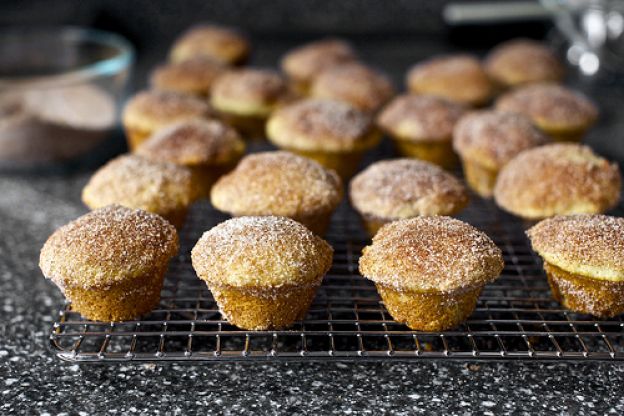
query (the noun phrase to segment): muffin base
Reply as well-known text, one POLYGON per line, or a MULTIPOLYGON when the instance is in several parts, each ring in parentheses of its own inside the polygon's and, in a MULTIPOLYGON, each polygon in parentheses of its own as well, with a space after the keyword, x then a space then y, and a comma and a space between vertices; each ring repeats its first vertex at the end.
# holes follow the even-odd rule
POLYGON ((388 312, 397 322, 406 324, 411 329, 421 331, 442 331, 454 328, 467 319, 475 309, 477 300, 482 290, 482 286, 450 292, 434 292, 400 291, 392 287, 376 284, 377 290, 381 297, 388 312))
POLYGON ((382 226, 395 220, 395 219, 384 218, 376 216, 369 214, 360 214, 361 221, 370 238, 372 239, 382 226))
POLYGON ((413 142, 405 140, 394 140, 395 145, 399 153, 403 156, 422 160, 430 162, 449 170, 455 168, 458 163, 458 157, 453 151, 451 141, 439 142, 413 142))
POLYGON ((466 181, 470 188, 479 195, 484 198, 491 198, 493 195, 493 191, 499 171, 488 168, 480 164, 470 160, 462 159, 462 165, 466 181))
POLYGON ((576 143, 581 142, 586 132, 587 128, 575 129, 556 129, 550 128, 545 125, 538 125, 539 128, 555 142, 571 142, 576 143))
POLYGON ((64 291, 66 296, 72 303, 72 310, 78 312, 87 319, 101 321, 119 321, 132 320, 153 310, 159 304, 166 266, 141 276, 114 284, 105 288, 91 288, 67 287, 64 291))
POLYGON ((154 131, 128 127, 126 126, 124 130, 126 135, 127 143, 128 147, 130 151, 135 151, 139 146, 141 144, 147 140, 151 135, 154 131))
POLYGON ((266 137, 265 127, 267 118, 258 116, 251 116, 220 112, 219 117, 227 124, 228 124, 238 131, 246 140, 264 140, 266 137))
POLYGON ((238 160, 228 164, 216 166, 212 165, 202 165, 188 166, 192 176, 192 181, 197 192, 197 198, 209 198, 211 189, 214 184, 220 177, 233 169, 238 161, 238 160))
POLYGON ((290 326, 296 321, 304 318, 314 298, 320 283, 308 286, 293 286, 267 289, 263 288, 253 289, 207 284, 216 301, 223 316, 233 325, 246 330, 257 330, 282 329, 290 326))
POLYGON ((326 232, 329 227, 330 222, 333 211, 331 211, 326 213, 310 215, 304 215, 291 218, 299 222, 305 226, 311 231, 319 236, 324 236, 326 232))
POLYGON ((611 318, 624 312, 624 282, 616 282, 605 280, 595 279, 581 275, 565 271, 545 261, 544 266, 552 293, 554 299, 570 310, 603 318, 611 318))
POLYGON ((343 180, 347 180, 353 176, 358 170, 361 161, 365 152, 364 150, 359 150, 347 152, 333 152, 311 151, 306 151, 287 147, 283 149, 286 150, 317 162, 326 168, 334 170, 343 180))

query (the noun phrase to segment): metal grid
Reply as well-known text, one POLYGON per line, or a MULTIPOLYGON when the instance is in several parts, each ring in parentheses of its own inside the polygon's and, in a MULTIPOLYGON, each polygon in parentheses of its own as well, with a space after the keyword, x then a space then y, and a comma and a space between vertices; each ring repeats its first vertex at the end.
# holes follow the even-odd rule
POLYGON ((473 197, 471 205, 460 218, 485 231, 503 251, 506 266, 501 277, 485 288, 471 317, 457 329, 444 332, 417 332, 393 321, 381 302, 373 285, 358 274, 358 259, 362 247, 368 243, 357 216, 345 202, 334 216, 327 239, 335 249, 333 266, 322 284, 306 318, 288 330, 274 331, 245 331, 228 324, 221 316, 213 299, 203 282, 197 278, 190 264, 189 251, 203 232, 227 218, 203 202, 194 207, 182 233, 181 255, 173 261, 165 282, 159 307, 141 320, 118 323, 86 321, 66 304, 53 328, 50 339, 52 348, 62 360, 90 362, 125 361, 174 361, 286 360, 455 359, 477 359, 624 360, 624 322, 621 318, 602 320, 564 310, 552 299, 539 259, 531 250, 524 233, 527 224, 500 211, 492 202, 473 197))

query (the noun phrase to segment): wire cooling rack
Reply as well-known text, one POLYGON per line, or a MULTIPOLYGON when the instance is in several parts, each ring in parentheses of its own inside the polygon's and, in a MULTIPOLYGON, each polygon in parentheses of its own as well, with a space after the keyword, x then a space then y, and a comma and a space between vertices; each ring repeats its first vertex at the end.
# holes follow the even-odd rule
POLYGON ((53 350, 63 360, 87 362, 138 361, 364 360, 425 359, 481 359, 624 360, 624 323, 621 319, 601 320, 567 311, 552 300, 540 260, 532 251, 524 234, 527 224, 500 211, 492 202, 473 197, 471 204, 460 218, 486 232, 503 251, 506 266, 500 278, 485 288, 471 317, 461 326, 447 332, 417 332, 393 321, 381 302, 373 285, 358 274, 358 260, 362 247, 369 242, 356 215, 346 202, 336 211, 327 238, 334 248, 334 264, 324 281, 305 319, 286 331, 247 331, 236 328, 223 319, 208 289, 196 276, 190 264, 190 250, 202 233, 227 218, 204 203, 194 205, 181 236, 181 255, 172 262, 165 282, 159 307, 141 320, 118 323, 88 321, 65 305, 53 327, 50 339, 53 350))

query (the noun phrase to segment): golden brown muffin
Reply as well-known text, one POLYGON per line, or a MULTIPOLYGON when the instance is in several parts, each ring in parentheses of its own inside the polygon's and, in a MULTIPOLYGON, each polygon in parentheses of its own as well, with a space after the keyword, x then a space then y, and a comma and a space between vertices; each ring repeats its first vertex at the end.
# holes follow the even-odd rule
POLYGON ((296 91, 303 94, 307 94, 311 84, 315 77, 325 70, 337 65, 356 61, 357 57, 355 52, 350 44, 344 40, 331 38, 312 42, 296 48, 284 55, 281 62, 281 69, 287 75, 296 91))
POLYGON ((577 312, 590 314, 603 318, 613 317, 624 312, 624 219, 603 215, 575 215, 571 216, 560 216, 541 221, 527 232, 534 250, 543 258, 545 268, 554 298, 567 308, 577 312))
POLYGON ((123 111, 122 119, 130 150, 134 150, 157 130, 175 122, 197 118, 212 118, 214 115, 209 105, 198 98, 183 94, 166 91, 143 91, 132 97, 127 103, 123 111))
POLYGON ((420 159, 431 162, 448 169, 453 168, 457 163, 457 158, 452 149, 452 135, 455 124, 464 113, 464 107, 445 99, 431 96, 402 95, 390 102, 377 117, 377 125, 392 138, 399 152, 404 156, 420 159))
POLYGON ((510 161, 500 172, 494 188, 494 198, 499 206, 509 212, 529 220, 537 220, 556 215, 562 215, 588 213, 602 213, 615 206, 619 202, 621 180, 618 166, 595 154, 588 147, 576 144, 551 144, 524 151, 510 161))
POLYGON ((521 151, 547 143, 549 139, 535 128, 527 118, 520 114, 499 112, 489 110, 470 113, 461 118, 454 129, 453 148, 461 157, 465 177, 467 182, 474 191, 483 197, 488 198, 492 196, 495 183, 500 169, 521 151))
POLYGON ((350 198, 352 206, 358 211, 368 232, 371 237, 375 235, 381 226, 392 221, 418 216, 435 215, 454 215, 463 209, 469 202, 467 189, 459 180, 436 165, 423 161, 408 159, 397 159, 385 161, 376 162, 353 178, 350 184, 350 198))
POLYGON ((359 265, 361 274, 374 282, 387 310, 397 322, 404 323, 411 329, 425 331, 439 331, 451 329, 463 322, 474 310, 478 298, 484 286, 498 277, 504 266, 501 252, 487 235, 468 224, 450 217, 432 216, 407 219, 390 223, 382 227, 373 239, 372 245, 365 247, 359 265))
POLYGON ((212 186, 220 176, 233 169, 245 152, 245 143, 234 129, 217 120, 208 120, 196 119, 194 120, 178 122, 160 130, 139 146, 136 153, 145 158, 157 162, 173 163, 187 168, 191 173, 193 181, 199 197, 208 197, 212 186))
POLYGON ((209 96, 211 88, 216 78, 222 74, 227 68, 221 63, 205 57, 197 57, 177 63, 170 63, 159 66, 151 73, 150 82, 152 88, 164 91, 170 91, 202 97, 209 96))
POLYGON ((158 215, 139 210, 132 210, 115 204, 88 213, 60 228, 51 235, 41 250, 40 267, 45 277, 51 279, 72 303, 72 310, 78 312, 87 319, 103 321, 120 321, 133 319, 151 311, 158 303, 165 273, 169 260, 178 252, 178 237, 174 227, 158 215))
POLYGON ((245 136, 252 138, 258 138, 264 135, 266 121, 270 114, 277 108, 292 100, 293 96, 285 79, 278 73, 272 70, 247 68, 234 71, 230 71, 219 77, 214 83, 211 98, 211 104, 221 117, 238 130, 245 136))
POLYGON ((422 95, 432 95, 441 97, 464 104, 472 106, 480 106, 486 104, 491 98, 494 92, 492 84, 478 59, 470 55, 458 54, 453 55, 434 57, 415 65, 409 70, 406 80, 408 90, 412 93, 422 95))
POLYGON ((332 99, 349 103, 361 110, 371 112, 376 112, 389 100, 395 95, 395 90, 389 78, 384 74, 365 65, 354 62, 335 66, 322 72, 312 83, 310 93, 311 97, 332 99))
POLYGON ((587 98, 579 93, 562 86, 553 84, 532 84, 512 91, 500 97, 496 103, 496 109, 503 111, 520 113, 530 118, 536 126, 557 141, 569 141, 576 142, 581 141, 585 133, 595 122, 598 116, 598 111, 595 105, 587 98))
POLYGON ((318 235, 323 235, 328 227, 331 215, 342 199, 343 193, 341 180, 334 171, 328 170, 312 160, 283 151, 275 151, 247 155, 232 172, 222 177, 214 186, 211 193, 211 202, 214 207, 235 216, 252 216, 272 215, 289 217, 303 224, 318 235))
POLYGON ((344 179, 350 177, 355 173, 365 152, 378 144, 381 138, 379 132, 375 129, 371 117, 365 113, 346 103, 332 100, 310 99, 305 99, 279 109, 271 116, 267 124, 267 135, 269 140, 278 147, 315 160, 327 168, 335 170, 344 179))
POLYGON ((238 65, 246 62, 249 56, 251 48, 249 41, 242 33, 233 28, 210 24, 202 24, 191 28, 175 41, 170 52, 170 60, 173 62, 180 62, 200 56, 209 58, 230 65, 238 65))
POLYGON ((192 264, 198 276, 206 282, 216 301, 223 316, 231 323, 243 329, 252 330, 281 329, 290 326, 294 321, 303 319, 325 274, 331 266, 333 249, 327 243, 296 221, 284 217, 264 216, 260 217, 240 217, 223 222, 205 233, 192 250, 192 264))
POLYGON ((188 169, 171 163, 154 162, 139 156, 127 154, 119 156, 101 167, 91 178, 82 191, 82 200, 90 209, 95 209, 112 204, 117 204, 132 208, 140 209, 158 214, 165 218, 179 229, 183 225, 189 205, 196 199, 198 192, 194 187, 191 174, 188 169))
POLYGON ((542 82, 560 82, 564 76, 564 67, 553 51, 540 42, 528 39, 515 39, 500 44, 489 53, 484 62, 484 66, 487 73, 496 83, 505 88, 526 84, 542 82))

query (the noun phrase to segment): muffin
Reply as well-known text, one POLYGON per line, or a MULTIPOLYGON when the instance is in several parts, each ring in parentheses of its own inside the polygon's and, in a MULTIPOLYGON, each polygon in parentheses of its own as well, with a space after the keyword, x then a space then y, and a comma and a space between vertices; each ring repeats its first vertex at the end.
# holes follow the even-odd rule
POLYGON ((256 138, 264 136, 266 120, 273 111, 293 99, 287 83, 280 74, 272 70, 247 68, 228 72, 219 77, 213 85, 211 97, 211 104, 224 120, 240 131, 243 135, 252 138, 256 138))
POLYGON ((560 216, 543 220, 527 232, 534 250, 544 259, 544 268, 547 274, 553 297, 565 307, 573 311, 594 315, 601 318, 610 318, 624 312, 624 219, 603 215, 575 215, 571 216, 560 216))
POLYGON ((303 94, 307 94, 311 84, 315 77, 325 70, 337 65, 356 61, 357 57, 355 52, 350 44, 343 40, 330 38, 312 42, 296 48, 288 52, 281 60, 281 69, 287 75, 296 91, 303 94))
POLYGON ((518 154, 524 150, 547 143, 548 138, 532 125, 529 119, 519 114, 498 112, 489 110, 470 113, 461 118, 454 129, 453 145, 454 149, 460 156, 466 181, 475 192, 485 198, 491 197, 498 173, 502 167, 518 154))
POLYGON ((167 63, 156 68, 151 74, 150 81, 152 88, 164 91, 171 91, 179 93, 195 95, 199 97, 205 97, 209 96, 212 86, 217 77, 221 75, 227 68, 221 63, 205 57, 198 57, 176 63, 167 63))
POLYGON ((556 141, 567 141, 576 142, 581 141, 585 133, 595 122, 598 116, 598 111, 595 105, 587 98, 579 93, 562 86, 553 84, 532 84, 512 91, 500 97, 496 103, 496 109, 503 111, 520 113, 529 117, 536 126, 556 141))
POLYGON ((190 172, 199 197, 208 197, 213 184, 220 176, 234 168, 244 153, 245 145, 236 130, 217 120, 209 120, 195 119, 176 123, 160 130, 138 147, 136 154, 155 162, 166 163, 172 163, 187 168, 190 172))
POLYGON ((131 320, 149 312, 158 305, 164 277, 169 260, 178 252, 178 238, 175 228, 160 216, 140 210, 135 210, 116 205, 111 205, 88 213, 60 228, 49 237, 41 251, 39 265, 45 277, 51 279, 72 303, 72 309, 88 319, 102 321, 116 321, 131 320))
POLYGON ((470 106, 482 106, 490 100, 494 92, 493 86, 478 59, 470 55, 459 54, 435 57, 417 64, 410 69, 407 75, 406 81, 408 89, 411 93, 422 95, 432 95, 441 97, 470 106))
POLYGON ((385 74, 359 63, 350 63, 335 66, 322 72, 312 83, 310 93, 311 97, 332 99, 349 103, 361 110, 369 112, 376 112, 396 94, 391 81, 385 74))
POLYGON ((223 222, 205 233, 194 247, 191 254, 193 267, 200 279, 204 280, 212 293, 224 318, 237 327, 248 330, 282 329, 292 325, 294 321, 303 319, 325 274, 331 266, 333 249, 327 243, 298 222, 284 217, 265 216, 261 217, 240 217, 223 222))
POLYGON ((405 324, 412 329, 422 331, 441 331, 453 328, 465 321, 475 308, 477 300, 484 286, 498 277, 504 266, 501 252, 487 236, 467 223, 449 217, 439 216, 424 216, 392 222, 382 227, 373 239, 372 244, 364 248, 359 264, 360 274, 374 282, 387 310, 396 321, 405 324))
POLYGON ((385 107, 377 118, 377 124, 379 128, 391 137, 397 149, 403 156, 416 158, 431 162, 448 169, 454 168, 457 164, 457 158, 452 148, 452 135, 455 124, 464 113, 464 107, 460 105, 441 98, 430 96, 403 95, 396 98, 385 107))
POLYGON ((275 151, 247 155, 232 172, 222 177, 214 186, 211 193, 211 202, 214 207, 235 216, 256 216, 271 215, 289 217, 303 224, 318 235, 323 235, 328 227, 331 215, 342 199, 343 193, 341 180, 335 172, 324 168, 315 161, 283 151, 275 151))
POLYGON ((233 28, 210 24, 204 24, 193 27, 176 40, 170 52, 170 60, 173 62, 180 62, 200 56, 209 58, 228 65, 238 65, 246 62, 249 56, 251 48, 250 44, 246 37, 237 30, 233 28))
POLYGON ((494 197, 497 204, 506 211, 529 220, 537 220, 557 215, 562 215, 605 212, 617 204, 620 196, 621 177, 617 164, 609 162, 605 159, 594 154, 590 148, 576 144, 551 144, 523 151, 500 170, 494 189, 494 197))
POLYGON ((130 150, 134 150, 144 141, 156 131, 161 128, 174 122, 196 118, 213 118, 213 113, 209 105, 202 100, 188 95, 166 91, 143 91, 132 97, 127 103, 123 111, 122 121, 126 134, 130 150))
POLYGON ((194 187, 191 174, 186 168, 170 163, 154 162, 136 155, 121 155, 101 167, 90 179, 82 191, 82 200, 90 209, 96 209, 112 204, 118 204, 130 208, 140 209, 158 214, 163 217, 178 228, 182 227, 189 206, 197 196, 198 192, 194 187))
POLYGON ((438 215, 454 215, 463 209, 469 202, 468 193, 464 185, 454 176, 435 165, 427 162, 410 159, 397 159, 392 160, 376 162, 353 178, 350 184, 350 196, 351 204, 360 215, 364 225, 371 237, 375 235, 381 226, 392 221, 419 216, 438 215))
POLYGON ((327 168, 335 170, 343 179, 352 176, 357 170, 359 164, 365 152, 378 144, 381 138, 379 132, 375 129, 371 117, 365 113, 346 103, 331 100, 311 99, 305 99, 284 107, 272 114, 267 124, 267 135, 269 140, 278 147, 315 160, 327 168))
POLYGON ((551 49, 539 42, 528 39, 514 39, 497 46, 489 53, 484 62, 484 66, 487 73, 499 86, 504 88, 515 87, 525 84, 544 82, 560 82, 564 76, 564 67, 551 49))

